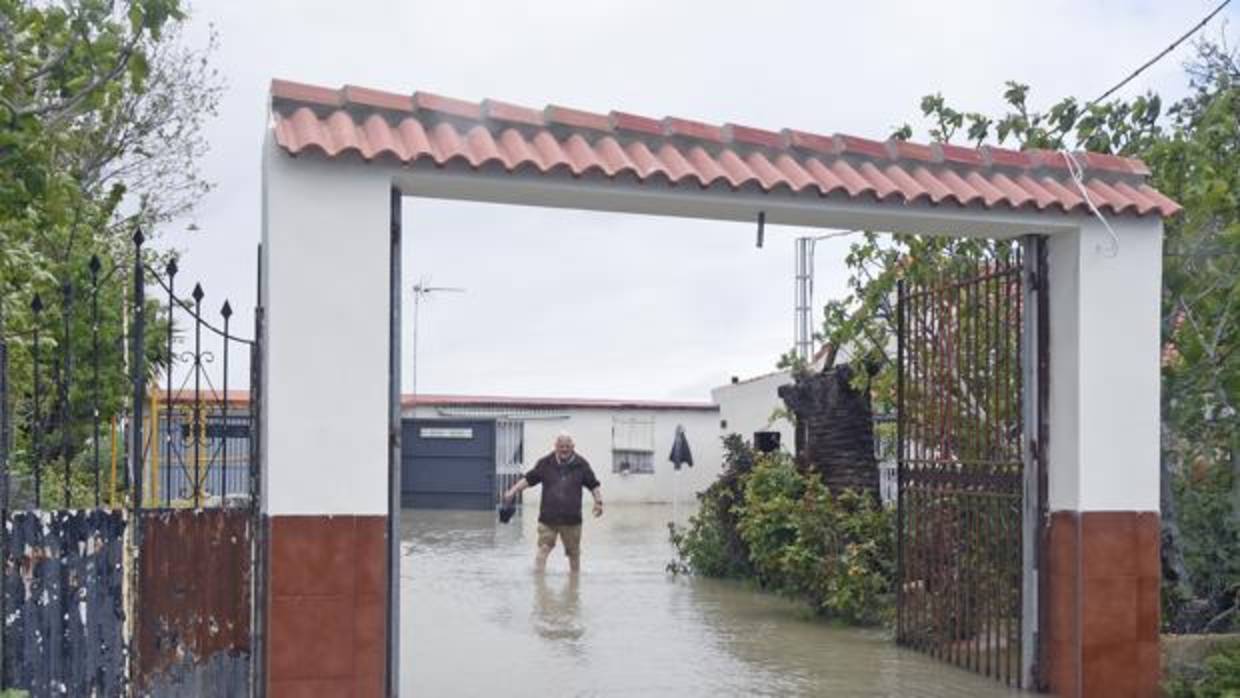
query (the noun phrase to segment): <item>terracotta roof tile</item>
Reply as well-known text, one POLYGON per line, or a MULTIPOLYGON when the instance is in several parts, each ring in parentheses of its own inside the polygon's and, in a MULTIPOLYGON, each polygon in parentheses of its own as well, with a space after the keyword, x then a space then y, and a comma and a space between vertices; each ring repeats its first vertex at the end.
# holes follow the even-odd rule
POLYGON ((663 128, 660 121, 643 116, 617 111, 611 111, 610 118, 612 128, 617 131, 630 131, 658 136, 663 135, 663 128))
POLYGON ((350 85, 346 85, 343 89, 341 95, 345 102, 355 105, 396 111, 409 112, 412 108, 412 99, 410 95, 404 95, 350 85))
POLYGON ((732 142, 765 147, 773 149, 780 149, 784 147, 784 140, 781 134, 776 132, 729 123, 724 125, 723 132, 725 140, 732 142))
POLYGON ((1002 166, 1018 168, 1027 168, 1033 166, 1033 160, 1028 153, 994 146, 983 146, 979 149, 990 166, 1002 166))
POLYGON ((936 162, 940 159, 935 155, 934 150, 931 146, 898 140, 891 140, 886 143, 888 157, 897 160, 913 160, 925 162, 936 162))
POLYGON ((536 110, 495 100, 485 100, 482 104, 482 112, 485 118, 498 121, 503 121, 533 126, 541 126, 545 125, 542 113, 536 110))
POLYGON ((840 153, 844 154, 862 156, 877 159, 886 159, 889 155, 886 143, 852 136, 837 134, 834 138, 840 153))
MULTIPOLYGON (((407 96, 349 85, 339 90, 278 80, 271 83, 274 136, 278 145, 293 155, 315 150, 330 158, 353 154, 366 160, 389 158, 415 167, 460 162, 474 168, 499 168, 507 172, 561 173, 635 177, 638 181, 678 185, 756 187, 768 192, 783 189, 801 196, 871 197, 895 205, 922 203, 986 208, 1002 207, 1087 212, 1087 205, 1060 152, 871 140, 842 134, 830 136, 791 129, 777 131, 732 124, 722 126, 676 118, 657 119, 619 111, 602 114, 555 106, 539 110, 492 100, 476 103, 419 91, 407 96)), ((1170 216, 1181 208, 1146 183, 1148 168, 1138 160, 1087 152, 1076 156, 1091 200, 1102 212, 1170 216)))
POLYGON ((666 135, 675 136, 718 143, 724 143, 723 131, 721 127, 695 121, 673 117, 667 117, 662 122, 666 135))
POLYGON ((480 120, 482 116, 480 104, 419 91, 413 94, 412 100, 416 109, 442 113, 472 120, 480 120))
POLYGON ((588 129, 598 131, 612 131, 610 116, 559 106, 551 105, 544 110, 544 117, 547 123, 566 127, 588 129))

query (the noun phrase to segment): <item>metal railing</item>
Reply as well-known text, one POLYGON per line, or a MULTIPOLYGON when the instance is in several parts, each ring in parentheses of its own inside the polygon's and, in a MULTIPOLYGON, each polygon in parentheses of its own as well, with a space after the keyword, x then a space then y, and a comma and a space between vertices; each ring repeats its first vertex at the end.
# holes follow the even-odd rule
POLYGON ((154 269, 141 231, 132 237, 132 263, 123 259, 107 265, 100 255, 65 266, 57 283, 35 279, 14 291, 29 310, 17 323, 0 321, 0 506, 7 509, 215 506, 257 500, 250 440, 260 410, 252 406, 240 412, 230 403, 230 379, 238 360, 257 365, 258 341, 236 335, 231 327, 232 307, 225 299, 214 321, 202 308, 207 293, 196 283, 188 299, 175 294, 178 269, 175 257, 165 263, 162 275, 154 269), (148 280, 164 291, 147 301, 148 280), (162 382, 163 392, 148 391, 148 383, 162 382), (231 434, 240 428, 245 436, 221 435, 218 430, 231 434))

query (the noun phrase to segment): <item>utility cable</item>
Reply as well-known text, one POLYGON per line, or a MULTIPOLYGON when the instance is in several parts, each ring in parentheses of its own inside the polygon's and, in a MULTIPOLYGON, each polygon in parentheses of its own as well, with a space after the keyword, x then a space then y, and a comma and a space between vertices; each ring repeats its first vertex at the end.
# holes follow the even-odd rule
POLYGON ((1129 83, 1143 72, 1166 56, 1203 27, 1230 4, 1231 0, 1225 0, 1204 18, 1157 55, 1147 61, 1120 82, 1095 99, 1085 105, 1086 111, 1090 107, 1104 100, 1129 83))

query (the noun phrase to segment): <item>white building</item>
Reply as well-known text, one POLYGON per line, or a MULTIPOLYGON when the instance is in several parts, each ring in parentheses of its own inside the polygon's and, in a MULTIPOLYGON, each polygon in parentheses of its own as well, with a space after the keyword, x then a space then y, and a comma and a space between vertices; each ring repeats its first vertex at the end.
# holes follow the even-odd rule
POLYGON ((790 453, 795 452, 795 428, 778 393, 779 387, 794 382, 790 372, 782 370, 743 380, 734 377, 731 383, 711 390, 712 401, 719 407, 721 436, 737 432, 752 444, 754 433, 760 431, 774 431, 779 433, 781 448, 790 453))
MULTIPOLYGON (((721 473, 722 456, 719 406, 705 402, 632 401, 593 399, 420 395, 403 399, 404 419, 431 420, 496 420, 496 454, 497 486, 500 490, 552 449, 556 435, 563 430, 573 435, 578 452, 589 461, 601 483, 606 503, 671 503, 675 494, 682 503, 693 501, 693 494, 708 487, 721 473), (669 460, 676 426, 684 427, 695 465, 676 471, 669 460)), ((539 488, 527 491, 525 503, 538 502, 539 488)))

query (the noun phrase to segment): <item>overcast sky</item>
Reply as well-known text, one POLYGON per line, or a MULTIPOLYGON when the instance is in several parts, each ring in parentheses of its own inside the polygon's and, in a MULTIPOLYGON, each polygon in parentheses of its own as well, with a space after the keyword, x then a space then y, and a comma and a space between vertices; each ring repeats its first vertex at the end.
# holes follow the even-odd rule
MULTIPOLYGON (((229 83, 218 118, 207 127, 212 150, 202 165, 217 186, 195 214, 196 233, 181 224, 166 228, 161 242, 184 251, 181 280, 202 279, 209 298, 249 309, 254 303, 254 248, 260 236, 260 147, 266 122, 268 81, 275 77, 330 86, 355 84, 397 92, 422 90, 473 100, 492 98, 539 107, 551 103, 603 112, 616 109, 643 114, 884 138, 905 121, 924 139, 919 97, 940 90, 955 107, 998 113, 1005 79, 1032 84, 1032 106, 1040 109, 1064 96, 1096 97, 1206 14, 1217 0, 840 2, 669 2, 665 0, 437 0, 270 0, 247 2, 197 0, 188 40, 201 42, 211 24, 219 31, 221 48, 215 60, 229 83)), ((407 287, 418 279, 468 289, 464 294, 440 294, 421 304, 418 392, 708 400, 710 387, 769 370, 791 343, 795 228, 769 228, 765 249, 755 249, 753 225, 411 199, 405 205, 407 287)), ((842 291, 847 239, 819 244, 816 268, 816 304, 842 291)), ((1182 93, 1185 46, 1120 93, 1130 95, 1152 88, 1172 97, 1182 93)), ((410 345, 412 303, 406 302, 406 348, 410 345)), ((1206 31, 1217 37, 1219 20, 1206 31)))

